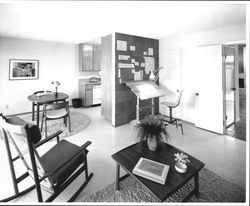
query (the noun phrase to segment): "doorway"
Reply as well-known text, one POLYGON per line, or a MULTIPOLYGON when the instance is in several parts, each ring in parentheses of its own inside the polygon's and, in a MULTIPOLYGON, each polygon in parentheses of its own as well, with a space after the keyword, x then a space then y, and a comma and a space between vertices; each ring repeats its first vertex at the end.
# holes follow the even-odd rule
POLYGON ((236 119, 236 108, 235 110, 236 104, 235 97, 236 97, 235 93, 236 89, 235 76, 235 48, 230 46, 223 46, 223 63, 224 83, 224 90, 223 94, 224 98, 224 111, 225 109, 224 116, 225 128, 227 128, 234 124, 236 119))
POLYGON ((246 141, 246 74, 245 76, 246 70, 246 61, 245 57, 246 53, 246 44, 233 44, 225 46, 225 55, 232 55, 232 50, 234 50, 234 63, 230 62, 230 58, 232 61, 232 57, 226 58, 225 59, 224 70, 225 78, 224 85, 225 113, 224 118, 225 124, 225 128, 224 133, 230 136, 246 141))

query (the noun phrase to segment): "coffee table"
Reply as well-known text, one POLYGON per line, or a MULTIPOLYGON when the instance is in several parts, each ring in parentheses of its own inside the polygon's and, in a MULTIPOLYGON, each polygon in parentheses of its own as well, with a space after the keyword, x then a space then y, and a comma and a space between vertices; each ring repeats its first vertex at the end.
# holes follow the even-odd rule
POLYGON ((112 157, 116 162, 116 190, 119 190, 119 182, 126 178, 130 176, 138 181, 150 192, 159 198, 160 201, 164 201, 173 194, 179 189, 192 179, 194 179, 194 188, 183 200, 183 202, 187 201, 194 194, 198 199, 199 195, 199 171, 205 166, 202 162, 177 148, 166 143, 162 143, 156 152, 150 151, 147 146, 146 141, 134 144, 123 149, 112 155, 112 157), (156 161, 170 166, 165 185, 160 184, 136 175, 131 172, 139 160, 141 156, 142 157, 156 161), (190 163, 188 165, 188 169, 186 173, 180 173, 175 170, 175 163, 176 163, 174 154, 182 152, 189 156, 190 163), (120 167, 121 167, 128 173, 120 178, 120 167))

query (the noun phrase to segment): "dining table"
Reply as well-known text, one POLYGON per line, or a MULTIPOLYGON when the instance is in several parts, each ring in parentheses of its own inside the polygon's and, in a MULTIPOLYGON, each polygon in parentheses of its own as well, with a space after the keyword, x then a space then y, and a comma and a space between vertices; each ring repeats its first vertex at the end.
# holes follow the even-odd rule
POLYGON ((40 107, 41 105, 56 102, 61 101, 65 101, 65 100, 70 97, 66 94, 61 92, 56 93, 48 92, 45 91, 44 93, 34 94, 28 96, 28 100, 36 104, 36 110, 37 114, 36 121, 37 126, 39 127, 39 119, 40 107))

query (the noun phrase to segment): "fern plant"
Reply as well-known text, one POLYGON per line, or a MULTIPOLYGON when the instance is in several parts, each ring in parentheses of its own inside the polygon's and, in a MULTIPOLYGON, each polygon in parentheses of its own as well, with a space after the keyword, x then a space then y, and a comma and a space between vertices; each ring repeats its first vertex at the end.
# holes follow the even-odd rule
POLYGON ((168 142, 170 137, 165 125, 161 119, 156 115, 152 115, 148 116, 139 122, 136 126, 137 133, 137 137, 139 141, 149 141, 147 140, 154 137, 157 143, 164 142, 168 142))

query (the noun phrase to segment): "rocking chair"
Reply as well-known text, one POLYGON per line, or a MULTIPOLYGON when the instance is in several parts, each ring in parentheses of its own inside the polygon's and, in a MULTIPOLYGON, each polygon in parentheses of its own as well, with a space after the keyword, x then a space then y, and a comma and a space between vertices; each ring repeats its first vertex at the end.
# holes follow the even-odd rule
POLYGON ((60 131, 42 140, 40 131, 37 125, 34 125, 26 122, 20 118, 14 117, 7 118, 0 114, 0 127, 2 131, 2 135, 4 139, 8 157, 13 183, 15 194, 12 196, 0 201, 5 202, 12 200, 36 188, 37 196, 39 202, 43 201, 41 189, 42 188, 51 193, 46 202, 51 202, 85 170, 85 180, 81 186, 68 201, 70 202, 74 200, 86 186, 92 177, 94 173, 88 174, 87 154, 89 150, 85 149, 92 143, 88 141, 80 147, 65 140, 59 141, 59 135, 63 132, 60 131), (37 150, 37 148, 56 137, 58 142, 44 154, 40 156, 37 150), (35 184, 21 192, 19 191, 18 184, 29 176, 34 180, 35 184), (21 159, 27 171, 19 177, 16 177, 15 166, 14 162, 18 160, 21 159), (13 145, 18 155, 15 157, 12 156, 12 150, 10 146, 10 142, 13 145), (27 154, 23 154, 24 143, 28 147, 29 155, 27 154), (19 144, 21 140, 23 144, 19 144), (25 159, 27 155, 30 157, 25 159))

